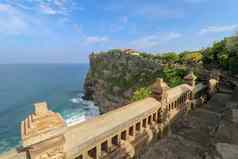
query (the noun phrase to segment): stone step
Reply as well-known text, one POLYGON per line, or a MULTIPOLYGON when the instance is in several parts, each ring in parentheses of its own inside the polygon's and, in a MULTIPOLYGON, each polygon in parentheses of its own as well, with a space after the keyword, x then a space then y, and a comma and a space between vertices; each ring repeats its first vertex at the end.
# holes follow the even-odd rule
POLYGON ((28 134, 28 130, 26 118, 23 123, 24 123, 24 130, 26 136, 28 134))
POLYGON ((30 128, 31 128, 31 124, 30 117, 29 115, 26 119, 27 119, 27 127, 30 128))

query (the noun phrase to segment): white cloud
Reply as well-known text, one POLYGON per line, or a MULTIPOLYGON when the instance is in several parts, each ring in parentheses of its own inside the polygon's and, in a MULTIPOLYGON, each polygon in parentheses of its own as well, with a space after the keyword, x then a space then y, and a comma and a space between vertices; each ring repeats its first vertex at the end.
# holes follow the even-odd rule
POLYGON ((140 48, 140 49, 147 48, 152 48, 160 46, 162 44, 167 42, 181 37, 182 35, 180 33, 170 32, 168 33, 163 33, 152 35, 147 36, 140 38, 136 40, 131 43, 133 47, 140 48))
POLYGON ((44 14, 54 15, 58 13, 57 10, 55 10, 47 5, 43 5, 43 4, 39 6, 41 10, 44 14))
POLYGON ((65 2, 65 1, 66 0, 55 0, 53 1, 55 5, 63 7, 61 6, 64 6, 65 2))
POLYGON ((48 25, 52 24, 52 20, 56 21, 59 28, 65 25, 70 26, 74 28, 78 31, 80 30, 80 26, 73 26, 74 23, 70 21, 67 15, 71 14, 74 9, 79 6, 77 2, 73 2, 72 0, 15 0, 7 0, 5 3, 0 1, 0 32, 2 37, 23 35, 30 36, 46 36, 57 33, 48 25), (50 19, 44 17, 46 16, 55 16, 60 15, 55 19, 50 19), (41 33, 38 31, 41 30, 41 33))
POLYGON ((0 4, 0 12, 4 13, 9 12, 10 12, 11 8, 11 6, 6 4, 0 4))
POLYGON ((90 36, 86 38, 85 43, 88 44, 95 44, 104 43, 109 41, 109 38, 105 36, 99 37, 101 36, 90 36))
POLYGON ((8 3, 9 4, 13 6, 19 8, 17 9, 28 10, 28 11, 30 10, 35 13, 38 13, 48 15, 68 15, 74 10, 82 10, 82 7, 78 5, 78 4, 77 0, 76 2, 72 0, 27 0, 11 1, 9 0, 8 3))
POLYGON ((38 10, 44 14, 49 15, 68 15, 72 10, 72 5, 71 1, 61 0, 49 0, 47 1, 39 1, 39 3, 38 4, 34 4, 40 9, 38 10))
POLYGON ((227 25, 225 26, 210 26, 206 28, 201 29, 199 32, 200 36, 201 35, 212 33, 216 33, 227 32, 232 32, 238 30, 238 25, 227 25))
POLYGON ((18 6, 12 4, 0 3, 0 33, 2 38, 6 37, 10 37, 23 35, 29 37, 36 37, 51 36, 49 35, 55 32, 49 27, 48 27, 51 22, 46 19, 41 15, 33 13, 29 14, 31 11, 23 9, 18 6))
POLYGON ((171 32, 167 33, 167 34, 165 38, 165 40, 168 40, 166 41, 176 39, 181 37, 182 35, 182 34, 174 32, 171 32))
POLYGON ((1 34, 16 35, 22 34, 23 32, 27 31, 28 27, 28 25, 24 16, 15 8, 10 5, 6 4, 0 4, 0 14, 1 12, 0 19, 0 32, 1 34))

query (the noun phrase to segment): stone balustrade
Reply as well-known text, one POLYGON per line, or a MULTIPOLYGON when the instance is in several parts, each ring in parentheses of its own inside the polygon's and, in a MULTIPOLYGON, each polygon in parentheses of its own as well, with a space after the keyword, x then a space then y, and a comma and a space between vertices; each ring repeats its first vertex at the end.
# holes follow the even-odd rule
POLYGON ((24 151, 29 159, 92 159, 131 158, 140 154, 140 153, 152 140, 160 138, 168 133, 170 125, 179 117, 184 114, 190 109, 194 95, 194 92, 200 93, 205 87, 198 85, 197 90, 194 83, 195 77, 192 73, 186 77, 186 83, 170 89, 164 81, 160 79, 152 86, 153 96, 127 105, 89 120, 72 126, 66 126, 61 116, 57 113, 48 110, 46 103, 40 103, 35 105, 35 112, 28 117, 22 122, 21 127, 22 140, 24 151))

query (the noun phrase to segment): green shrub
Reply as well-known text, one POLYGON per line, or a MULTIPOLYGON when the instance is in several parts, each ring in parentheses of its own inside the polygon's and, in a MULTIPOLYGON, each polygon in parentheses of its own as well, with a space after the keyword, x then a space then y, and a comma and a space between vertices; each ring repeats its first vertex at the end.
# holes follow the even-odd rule
POLYGON ((169 52, 171 53, 166 53, 162 54, 161 59, 164 61, 162 62, 169 63, 175 63, 179 60, 179 56, 175 53, 173 52, 169 52))
POLYGON ((141 100, 149 96, 151 96, 152 93, 150 88, 146 87, 141 87, 143 88, 140 88, 135 91, 134 92, 132 98, 131 96, 131 101, 136 101, 141 100))
POLYGON ((162 73, 162 77, 167 83, 170 87, 174 87, 178 85, 183 83, 183 78, 186 74, 187 70, 183 69, 171 68, 164 68, 162 73))

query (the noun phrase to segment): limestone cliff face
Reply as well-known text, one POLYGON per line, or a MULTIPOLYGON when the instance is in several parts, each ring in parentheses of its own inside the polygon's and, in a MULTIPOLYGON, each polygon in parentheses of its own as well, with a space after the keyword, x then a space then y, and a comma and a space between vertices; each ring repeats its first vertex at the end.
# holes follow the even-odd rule
POLYGON ((162 68, 160 62, 154 58, 151 57, 154 55, 147 55, 142 53, 138 53, 134 51, 116 50, 111 50, 111 51, 94 54, 94 53, 90 55, 90 68, 86 78, 84 87, 85 89, 85 98, 92 100, 99 106, 101 113, 104 113, 129 103, 134 90, 143 86, 147 86, 153 82, 158 76, 162 68))

